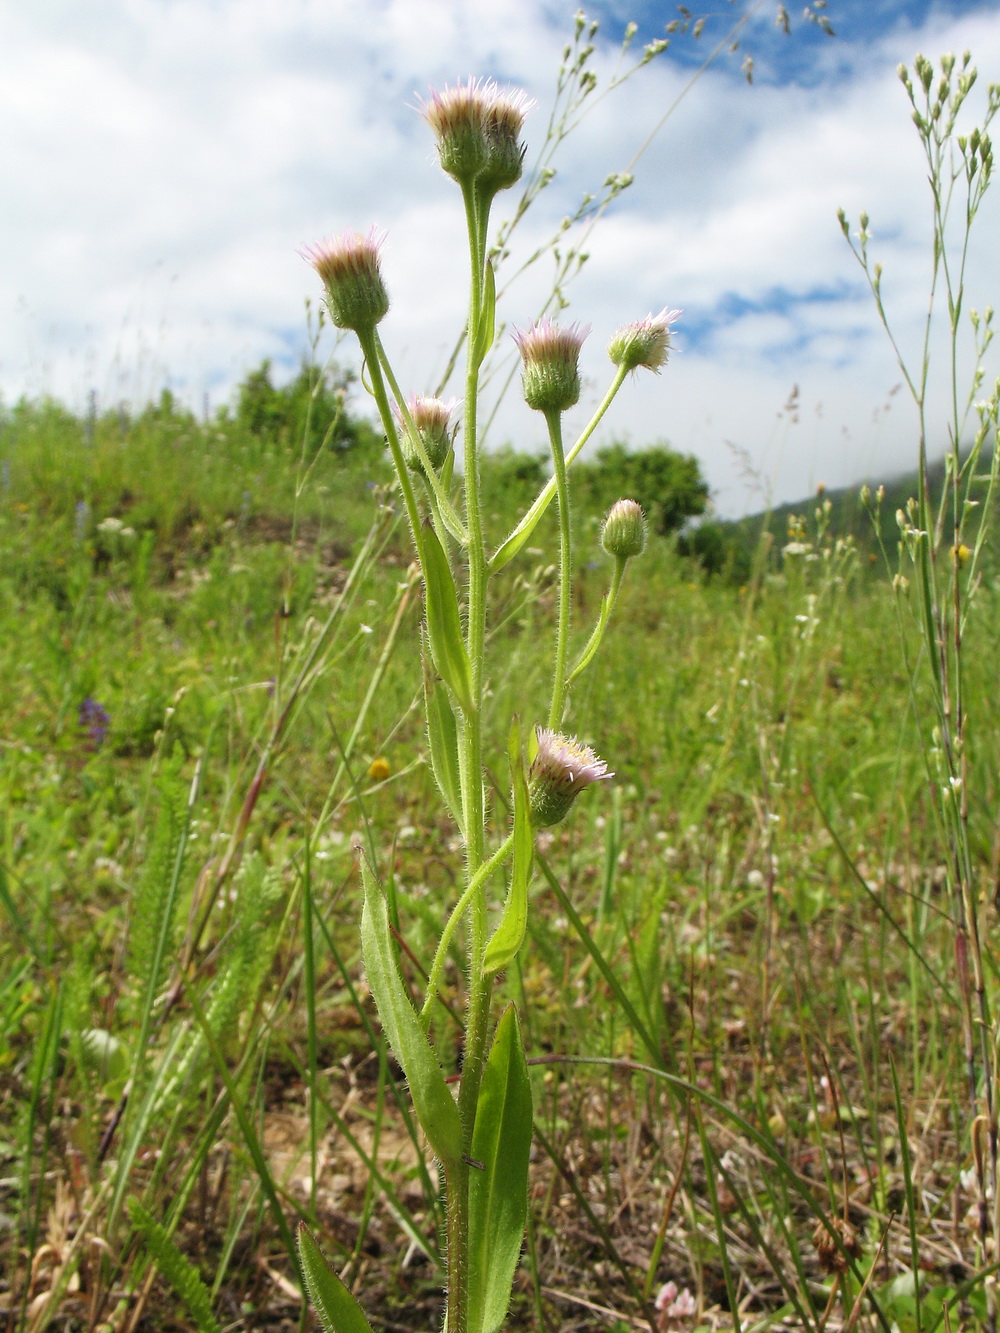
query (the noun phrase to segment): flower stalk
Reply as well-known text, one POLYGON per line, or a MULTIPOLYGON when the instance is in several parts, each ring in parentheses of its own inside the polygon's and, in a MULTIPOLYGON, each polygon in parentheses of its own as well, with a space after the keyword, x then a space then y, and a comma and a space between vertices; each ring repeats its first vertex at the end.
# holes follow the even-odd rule
MULTIPOLYGON (((525 938, 536 831, 562 821, 585 788, 613 776, 589 746, 560 732, 571 681, 597 653, 628 561, 646 540, 641 511, 630 501, 619 502, 605 524, 604 545, 617 562, 597 628, 572 674, 568 670, 571 630, 572 552, 568 466, 583 448, 629 374, 641 366, 659 371, 669 346, 668 312, 627 327, 610 350, 616 373, 603 401, 567 455, 563 447, 562 418, 580 397, 579 354, 587 330, 543 320, 516 336, 521 353, 525 402, 545 418, 554 474, 490 561, 488 557, 479 474, 478 410, 481 367, 495 339, 495 284, 487 250, 490 209, 497 193, 518 181, 525 152, 519 136, 527 106, 522 94, 501 92, 493 82, 470 81, 432 95, 422 110, 436 137, 441 166, 461 186, 469 252, 469 299, 462 432, 464 503, 457 509, 450 492, 453 452, 452 404, 403 394, 378 330, 390 307, 380 268, 381 237, 349 233, 304 252, 323 282, 332 320, 358 337, 403 500, 424 586, 425 691, 431 763, 442 793, 459 824, 464 844, 464 885, 442 924, 420 1010, 415 1009, 398 967, 386 906, 372 866, 362 860, 365 900, 361 932, 366 971, 382 1024, 409 1083, 419 1119, 442 1164, 447 1199, 447 1327, 450 1333, 480 1330, 509 1296, 526 1217, 531 1093, 516 1015, 510 1012, 492 1027, 493 978, 513 961, 525 938), (536 752, 528 768, 516 718, 508 745, 512 790, 510 827, 504 833, 492 827, 485 796, 484 705, 490 678, 486 636, 490 578, 522 549, 554 495, 559 524, 559 593, 548 726, 536 728, 536 752), (464 1044, 457 1102, 450 1091, 433 1039, 434 1016, 449 953, 464 924, 466 953, 464 1044), (489 938, 491 893, 503 871, 507 884, 498 926, 489 938), (483 1162, 504 1143, 504 1163, 483 1162), (498 1189, 504 1201, 496 1218, 490 1211, 498 1189), (470 1173, 489 1170, 490 1189, 470 1173)), ((342 1283, 317 1277, 317 1248, 304 1243, 299 1249, 311 1292, 329 1326, 363 1325, 363 1315, 342 1283)))

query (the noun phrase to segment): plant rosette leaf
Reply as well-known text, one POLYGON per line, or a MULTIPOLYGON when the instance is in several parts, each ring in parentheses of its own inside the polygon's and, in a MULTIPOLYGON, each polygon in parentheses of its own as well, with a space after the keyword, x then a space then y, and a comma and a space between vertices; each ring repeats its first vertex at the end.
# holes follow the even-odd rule
POLYGON ((528 1169, 533 1123, 531 1088, 515 1007, 510 1005, 500 1020, 483 1077, 474 1124, 472 1155, 477 1164, 469 1172, 469 1333, 496 1333, 506 1317, 514 1275, 520 1256, 527 1216, 528 1169))
POLYGON ((298 1229, 298 1252, 307 1292, 326 1333, 372 1333, 371 1327, 358 1303, 326 1259, 307 1227, 301 1222, 298 1229))
POLYGON ((424 1033, 398 968, 385 896, 364 854, 359 852, 365 898, 361 926, 362 948, 368 982, 388 1041, 407 1078, 415 1111, 433 1150, 444 1164, 455 1163, 461 1155, 462 1134, 457 1106, 447 1086, 436 1054, 424 1033))

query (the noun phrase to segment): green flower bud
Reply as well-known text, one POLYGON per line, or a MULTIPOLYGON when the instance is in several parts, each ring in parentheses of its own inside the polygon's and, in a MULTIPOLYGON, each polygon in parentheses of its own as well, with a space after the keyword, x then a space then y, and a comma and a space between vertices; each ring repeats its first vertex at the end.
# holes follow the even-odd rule
POLYGON ((548 729, 536 728, 538 750, 529 772, 529 797, 532 822, 535 828, 551 827, 563 819, 580 792, 593 782, 611 779, 614 775, 608 772, 606 763, 598 758, 594 751, 574 738, 567 737, 548 729))
POLYGON ((422 113, 436 135, 440 162, 443 170, 461 184, 475 183, 491 195, 516 183, 522 174, 524 149, 518 138, 530 104, 521 92, 502 93, 494 80, 470 80, 431 94, 430 100, 421 107, 422 113))
POLYGON ((326 290, 326 300, 331 319, 336 327, 369 332, 389 311, 389 297, 381 276, 379 264, 379 251, 383 238, 373 227, 365 237, 350 230, 331 241, 323 241, 302 251, 303 256, 320 275, 326 290))
POLYGON ((545 317, 527 331, 515 331, 513 335, 521 353, 523 362, 522 384, 525 400, 529 407, 542 411, 565 411, 577 403, 580 393, 579 358, 581 346, 590 329, 574 324, 562 330, 545 317))
POLYGON ((669 325, 678 319, 682 312, 665 308, 657 315, 649 315, 644 319, 623 327, 616 332, 609 345, 608 352, 613 363, 632 371, 641 367, 650 369, 656 372, 666 363, 671 343, 671 332, 669 325))
MULTIPOLYGON (((423 446, 435 471, 439 471, 452 450, 455 431, 455 427, 449 425, 449 419, 457 404, 455 398, 446 403, 437 398, 414 395, 407 400, 407 408, 414 427, 419 434, 423 446)), ((402 441, 402 451, 408 467, 413 471, 422 473, 425 469, 401 414, 396 410, 404 427, 402 441)))
POLYGON ((647 527, 643 510, 636 501, 622 498, 615 502, 608 512, 602 530, 601 539, 604 550, 611 556, 628 560, 643 553, 646 545, 647 527))
POLYGON ((491 196, 513 186, 522 176, 525 147, 519 137, 525 116, 531 104, 522 92, 495 95, 485 115, 485 125, 488 148, 487 162, 477 181, 477 186, 491 196))

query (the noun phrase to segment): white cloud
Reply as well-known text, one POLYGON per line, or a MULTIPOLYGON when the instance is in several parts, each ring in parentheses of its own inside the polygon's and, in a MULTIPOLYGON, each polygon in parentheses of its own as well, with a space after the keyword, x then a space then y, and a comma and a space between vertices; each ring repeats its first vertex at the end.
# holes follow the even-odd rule
MULTIPOLYGON (((0 284, 0 390, 6 398, 51 391, 79 406, 92 386, 103 399, 154 393, 167 381, 198 405, 205 390, 217 404, 264 355, 291 367, 305 342, 304 297, 316 294, 314 277, 296 254, 298 246, 347 227, 386 227, 385 268, 394 303, 384 334, 406 388, 434 386, 463 317, 462 222, 455 188, 436 167, 429 132, 413 109, 416 94, 469 73, 489 73, 525 87, 540 103, 528 122, 529 159, 544 129, 556 68, 575 6, 513 0, 500 9, 484 0, 298 0, 97 0, 42 0, 7 12, 7 72, 0 90, 0 116, 15 128, 0 146, 0 170, 7 185, 0 284)), ((745 86, 720 71, 700 78, 638 163, 635 183, 585 240, 590 257, 572 292, 572 317, 592 323, 582 423, 608 378, 602 348, 615 326, 666 304, 684 307, 676 355, 663 375, 626 385, 605 433, 627 434, 637 444, 659 437, 699 454, 723 512, 739 512, 747 501, 732 446, 748 451, 765 490, 783 500, 822 480, 832 485, 908 465, 913 453, 913 416, 899 395, 880 412, 899 374, 836 222, 836 207, 869 211, 890 305, 908 355, 918 349, 928 264, 925 172, 894 65, 917 51, 971 48, 985 80, 1000 75, 1000 15, 984 14, 855 48, 828 42, 822 56, 838 77, 817 87, 745 86), (799 386, 799 421, 780 413, 794 383, 799 386)), ((688 77, 674 66, 656 63, 606 99, 565 146, 558 177, 518 233, 521 253, 542 242, 585 191, 625 166, 688 77)), ((996 301, 998 205, 993 200, 972 258, 970 288, 996 301)), ((513 285, 501 313, 508 322, 526 323, 544 298, 552 266, 546 261, 513 285)), ((538 421, 512 395, 499 414, 497 435, 525 447, 543 441, 538 421)), ((596 64, 606 75, 616 53, 602 48, 596 64)))

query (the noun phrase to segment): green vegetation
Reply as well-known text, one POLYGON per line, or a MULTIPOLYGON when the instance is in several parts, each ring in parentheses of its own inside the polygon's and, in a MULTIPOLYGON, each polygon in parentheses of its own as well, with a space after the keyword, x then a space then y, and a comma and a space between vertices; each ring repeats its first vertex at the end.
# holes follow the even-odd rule
MULTIPOLYGON (((53 404, 22 405, 5 415, 0 513, 0 655, 7 688, 0 775, 0 1095, 3 1282, 0 1303, 15 1327, 140 1327, 180 1317, 263 1329, 300 1314, 295 1269, 281 1237, 300 1215, 346 1273, 364 1271, 371 1315, 411 1326, 433 1321, 441 1222, 435 1177, 360 983, 356 841, 389 878, 415 984, 429 963, 438 899, 451 897, 439 850, 454 834, 425 767, 426 739, 413 703, 412 645, 418 615, 406 551, 371 459, 322 448, 305 457, 228 419, 201 424, 166 402, 129 422, 101 416, 92 429, 53 404)), ((525 1008, 538 1131, 529 1244, 515 1286, 513 1327, 603 1321, 590 1305, 640 1319, 667 1278, 693 1292, 711 1324, 736 1302, 746 1323, 784 1310, 816 1327, 840 1277, 800 1191, 850 1232, 888 1318, 915 1307, 909 1237, 897 1216, 912 1192, 924 1322, 974 1273, 960 1028, 938 839, 918 748, 889 575, 861 580, 852 544, 810 518, 800 552, 759 561, 744 588, 704 576, 660 539, 634 567, 604 649, 574 697, 580 734, 602 738, 618 774, 612 791, 588 796, 573 823, 542 842, 552 877, 536 887, 530 952, 504 986, 525 1008), (670 1077, 687 1079, 726 1109, 678 1092, 670 1077)), ((489 621, 508 641, 511 673, 493 684, 486 729, 488 762, 501 772, 505 717, 542 709, 549 683, 539 645, 552 579, 529 552, 508 566, 489 621)), ((991 873, 1000 753, 986 728, 969 750, 970 834, 983 886, 991 873)), ((966 707, 988 716, 1000 626, 997 588, 982 585, 968 627, 966 707)), ((577 535, 577 599, 594 614, 606 580, 596 536, 577 535)), ((446 964, 445 996, 457 1005, 464 981, 457 954, 446 964)))
MULTIPOLYGON (((411 407, 409 473, 380 377, 391 375, 374 327, 386 310, 374 241, 352 235, 313 252, 336 309, 353 309, 412 530, 405 537, 375 435, 345 412, 347 383, 306 372, 280 390, 265 365, 246 381, 235 415, 200 424, 167 396, 139 415, 77 420, 56 404, 21 404, 3 417, 0 441, 0 666, 9 685, 0 757, 0 1313, 12 1332, 306 1327, 314 1305, 337 1330, 367 1328, 359 1303, 386 1328, 430 1327, 446 1279, 455 1330, 500 1327, 514 1274, 510 1327, 897 1329, 997 1328, 998 1181, 996 892, 998 732, 992 722, 1000 588, 988 550, 997 482, 1000 384, 981 396, 992 310, 963 319, 966 243, 993 166, 987 128, 1000 106, 1000 85, 989 88, 982 129, 957 137, 956 118, 976 78, 968 56, 902 72, 932 183, 934 241, 922 362, 900 365, 921 426, 916 493, 900 504, 899 542, 878 536, 875 575, 828 497, 798 507, 778 542, 763 533, 709 575, 707 529, 686 537, 698 564, 658 535, 626 581, 623 564, 643 547, 642 516, 626 501, 600 539, 593 516, 571 523, 558 415, 577 395, 578 334, 542 323, 519 338, 531 404, 546 413, 559 497, 559 569, 549 563, 557 517, 539 503, 499 549, 510 520, 541 482, 533 461, 505 455, 486 468, 487 493, 458 495, 448 449, 430 461, 434 400, 411 407), (932 323, 941 316, 949 342, 948 452, 939 492, 929 464, 932 323), (547 763, 525 768, 518 718, 560 724, 570 682, 575 739, 537 737, 547 763), (513 870, 501 915, 484 888, 508 848, 513 870), (617 770, 613 787, 584 742, 592 737, 617 770), (506 1002, 486 1059, 491 1000, 506 1002), (450 1175, 446 1218, 435 1155, 450 1175), (571 822, 555 822, 590 781, 571 822)), ((469 401, 495 328, 483 196, 522 159, 497 150, 519 109, 490 104, 481 160, 465 166, 474 276, 469 325, 469 401)), ((705 502, 697 473, 660 445, 647 457, 618 449, 569 473, 596 500, 604 466, 642 486, 661 534, 705 502)), ((659 369, 670 345, 666 311, 615 335, 616 388, 636 365, 659 369)), ((841 223, 891 338, 865 216, 841 223)), ((453 109, 495 93, 471 83, 434 102, 438 130, 454 131, 453 109)), ((889 497, 867 491, 861 505, 878 533, 889 497)))

